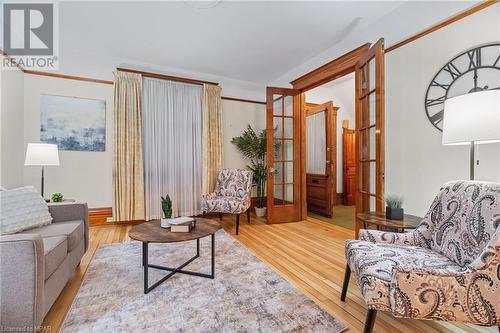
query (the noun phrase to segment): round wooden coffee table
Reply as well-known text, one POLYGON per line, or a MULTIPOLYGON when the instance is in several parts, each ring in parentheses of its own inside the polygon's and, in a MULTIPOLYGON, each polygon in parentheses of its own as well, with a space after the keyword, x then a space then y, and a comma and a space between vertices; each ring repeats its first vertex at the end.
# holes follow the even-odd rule
POLYGON ((129 237, 135 240, 142 242, 142 257, 144 272, 144 293, 146 294, 164 282, 176 273, 180 273, 213 279, 215 268, 215 234, 221 227, 219 223, 210 219, 200 218, 195 218, 196 224, 190 232, 182 233, 172 233, 169 228, 162 228, 160 225, 160 220, 154 220, 133 226, 129 232, 129 237), (181 265, 175 268, 167 267, 148 263, 148 243, 173 243, 196 240, 196 255, 181 265), (207 274, 183 270, 183 268, 200 256, 200 239, 211 235, 211 273, 207 274), (150 286, 148 280, 148 268, 153 268, 171 272, 164 277, 150 286))

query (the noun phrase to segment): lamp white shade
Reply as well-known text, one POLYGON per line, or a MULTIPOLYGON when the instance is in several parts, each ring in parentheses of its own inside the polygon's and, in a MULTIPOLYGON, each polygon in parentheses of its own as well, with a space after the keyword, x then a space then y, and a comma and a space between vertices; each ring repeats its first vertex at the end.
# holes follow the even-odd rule
POLYGON ((28 143, 25 160, 25 166, 59 166, 59 161, 58 148, 56 144, 34 143, 28 143))
POLYGON ((443 134, 442 139, 443 145, 451 145, 470 144, 473 140, 476 144, 500 142, 500 90, 486 90, 453 97, 446 100, 444 106, 443 134))

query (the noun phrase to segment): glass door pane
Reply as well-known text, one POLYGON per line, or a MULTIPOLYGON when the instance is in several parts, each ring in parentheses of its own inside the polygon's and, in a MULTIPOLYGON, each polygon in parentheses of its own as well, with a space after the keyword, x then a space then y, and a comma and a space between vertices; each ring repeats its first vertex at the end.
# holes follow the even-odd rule
POLYGON ((274 157, 274 174, 273 178, 274 192, 274 204, 277 205, 293 204, 293 186, 294 182, 293 147, 294 132, 293 121, 293 97, 279 94, 273 94, 273 119, 274 133, 273 137, 275 142, 273 155, 274 157))
POLYGON ((267 160, 269 169, 267 186, 268 222, 274 223, 296 221, 300 220, 301 210, 300 192, 298 186, 300 186, 299 168, 300 140, 300 130, 297 126, 297 120, 300 115, 297 103, 300 98, 300 92, 296 90, 292 89, 268 87, 267 90, 267 160))

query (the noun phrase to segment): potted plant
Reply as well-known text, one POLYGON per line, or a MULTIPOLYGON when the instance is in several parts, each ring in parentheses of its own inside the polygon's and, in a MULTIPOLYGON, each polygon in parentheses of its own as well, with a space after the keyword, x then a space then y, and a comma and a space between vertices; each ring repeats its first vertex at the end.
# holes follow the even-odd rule
POLYGON ((387 219, 396 220, 403 220, 404 215, 404 211, 402 207, 403 201, 404 201, 402 196, 394 195, 389 195, 385 197, 386 207, 386 217, 387 219))
POLYGON ((51 197, 52 202, 62 202, 63 200, 63 194, 59 192, 56 192, 52 194, 51 197))
POLYGON ((170 226, 168 222, 168 220, 172 218, 172 202, 168 194, 164 197, 161 197, 161 202, 162 210, 164 214, 164 218, 161 219, 161 226, 164 227, 168 227, 170 226))
MULTIPOLYGON (((254 131, 249 124, 241 136, 235 137, 230 141, 237 147, 237 149, 242 153, 243 157, 250 160, 250 164, 246 167, 251 170, 253 174, 253 184, 256 188, 257 194, 255 210, 258 217, 262 217, 266 215, 266 208, 264 204, 266 180, 267 180, 266 149, 267 150, 266 130, 263 130, 258 134, 254 131)), ((279 144, 276 144, 274 149, 277 149, 279 144)))

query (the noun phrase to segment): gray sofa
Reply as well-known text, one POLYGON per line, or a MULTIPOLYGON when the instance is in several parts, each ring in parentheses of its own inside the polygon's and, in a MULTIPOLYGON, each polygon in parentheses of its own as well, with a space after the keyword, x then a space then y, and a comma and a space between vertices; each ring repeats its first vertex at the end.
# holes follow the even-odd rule
POLYGON ((53 218, 53 222, 48 225, 24 231, 16 234, 0 236, 0 325, 2 329, 9 328, 32 328, 41 325, 43 319, 74 272, 89 245, 88 218, 88 211, 87 204, 74 203, 49 204, 49 211, 53 218))

